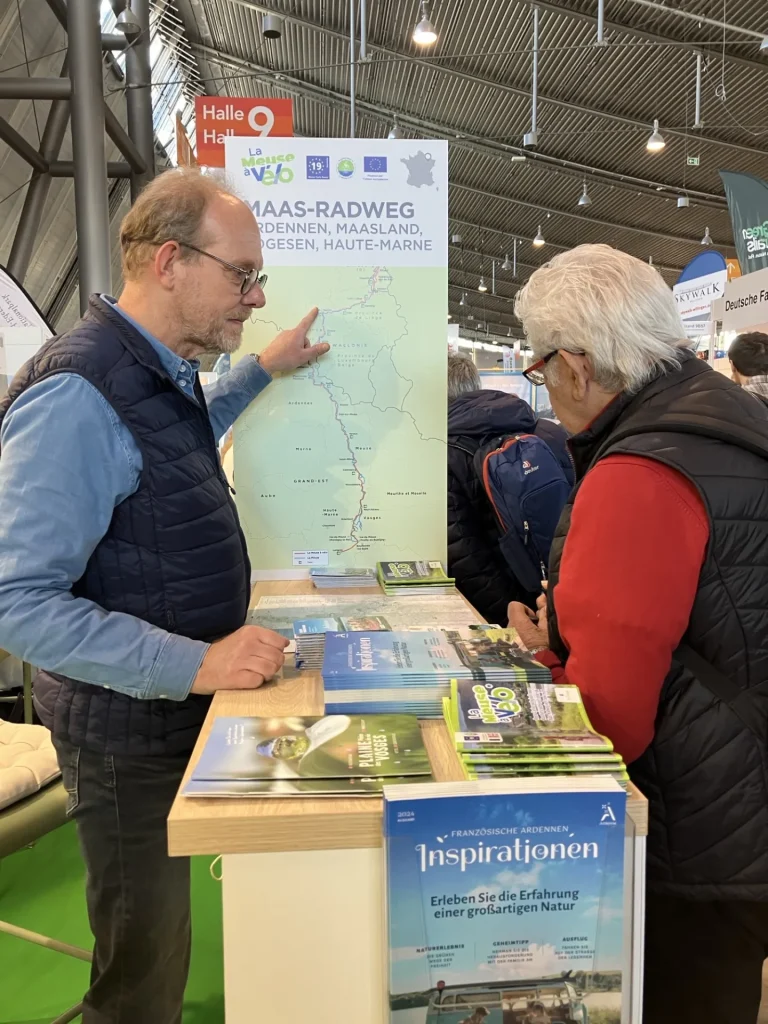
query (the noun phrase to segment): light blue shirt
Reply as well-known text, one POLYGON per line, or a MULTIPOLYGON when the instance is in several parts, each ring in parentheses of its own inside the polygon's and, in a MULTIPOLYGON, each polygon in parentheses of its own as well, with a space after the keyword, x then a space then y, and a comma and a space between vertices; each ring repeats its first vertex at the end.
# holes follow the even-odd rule
MULTIPOLYGON (((15 400, 3 421, 0 436, 0 648, 39 667, 143 699, 163 697, 178 700, 186 698, 209 645, 164 631, 128 614, 106 611, 91 601, 73 596, 72 586, 83 574, 89 558, 109 527, 115 506, 137 491, 143 459, 130 431, 100 392, 80 375, 64 372, 34 384, 15 400)), ((215 437, 221 437, 272 379, 253 356, 248 356, 204 390, 215 437)), ((183 360, 115 306, 156 349, 163 366, 179 388, 192 397, 198 362, 183 360)))

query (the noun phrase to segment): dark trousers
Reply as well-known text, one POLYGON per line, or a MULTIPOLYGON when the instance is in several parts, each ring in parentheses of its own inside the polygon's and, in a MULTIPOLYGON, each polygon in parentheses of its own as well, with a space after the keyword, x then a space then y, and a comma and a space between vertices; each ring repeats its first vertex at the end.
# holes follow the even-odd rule
POLYGON ((644 1024, 755 1024, 760 1004, 763 962, 768 956, 768 903, 748 902, 695 902, 647 893, 644 1024))
POLYGON ((56 747, 64 784, 69 794, 69 815, 75 819, 87 873, 87 906, 95 943, 90 988, 84 999, 83 1024, 180 1024, 191 942, 189 859, 168 857, 166 820, 186 766, 186 758, 106 756, 56 741, 56 747))

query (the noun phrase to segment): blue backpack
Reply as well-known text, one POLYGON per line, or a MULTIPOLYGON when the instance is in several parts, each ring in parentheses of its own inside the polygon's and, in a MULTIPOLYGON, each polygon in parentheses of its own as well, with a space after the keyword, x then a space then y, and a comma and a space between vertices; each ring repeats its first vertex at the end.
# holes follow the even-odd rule
POLYGON ((566 452, 559 458, 542 438, 533 434, 522 433, 502 436, 480 447, 474 455, 474 467, 497 517, 501 533, 499 547, 509 568, 522 587, 530 593, 540 593, 542 581, 547 579, 549 552, 556 527, 572 486, 574 469, 566 452))

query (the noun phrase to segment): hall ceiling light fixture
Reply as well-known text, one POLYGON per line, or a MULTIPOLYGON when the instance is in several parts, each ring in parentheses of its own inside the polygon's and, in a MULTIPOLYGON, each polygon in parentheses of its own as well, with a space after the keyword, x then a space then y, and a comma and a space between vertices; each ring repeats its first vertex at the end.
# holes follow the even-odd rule
POLYGON ((580 197, 579 197, 577 205, 583 207, 590 206, 592 202, 591 198, 588 193, 587 183, 584 179, 583 186, 583 191, 580 197))
POLYGON ((467 293, 463 292, 462 293, 459 303, 460 306, 465 306, 466 304, 466 294, 467 293))
POLYGON ((478 291, 482 293, 487 292, 487 286, 485 283, 484 276, 481 275, 478 287, 478 291))
POLYGON ((389 132, 388 137, 390 139, 401 139, 404 137, 401 129, 399 125, 397 116, 395 114, 392 127, 389 132))
POLYGON ((437 33, 432 23, 429 19, 426 0, 421 0, 420 11, 420 19, 415 28, 412 35, 413 41, 419 45, 424 46, 433 45, 437 40, 437 33))
POLYGON ((116 27, 118 31, 122 33, 129 42, 136 41, 142 33, 141 25, 136 15, 132 10, 130 0, 128 0, 125 7, 119 15, 116 21, 116 27))
POLYGON ((652 133, 648 139, 646 145, 646 150, 651 153, 659 152, 665 148, 666 143, 659 130, 659 120, 654 118, 652 133))
POLYGON ((679 195, 677 201, 677 208, 686 208, 690 206, 690 201, 688 195, 679 195))
POLYGON ((533 246, 539 247, 546 245, 541 226, 539 224, 537 233, 532 242, 533 246))
POLYGON ((710 233, 710 229, 708 226, 705 228, 705 232, 700 244, 703 246, 709 246, 713 244, 713 241, 710 233))
POLYGON ((768 50, 768 35, 761 40, 759 49, 764 52, 768 50))
POLYGON ((504 261, 501 266, 502 271, 510 271, 512 268, 512 264, 509 258, 509 255, 505 253, 505 257, 504 261))

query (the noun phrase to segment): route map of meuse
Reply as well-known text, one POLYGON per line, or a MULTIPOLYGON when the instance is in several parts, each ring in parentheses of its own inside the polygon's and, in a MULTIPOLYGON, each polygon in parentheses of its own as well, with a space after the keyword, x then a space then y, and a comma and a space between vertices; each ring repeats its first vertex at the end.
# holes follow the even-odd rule
POLYGON ((387 558, 446 560, 447 147, 440 141, 279 139, 262 152, 260 140, 232 139, 226 141, 228 172, 260 223, 268 281, 265 306, 245 325, 243 351, 259 353, 280 330, 295 326, 314 305, 319 309, 309 340, 329 342, 332 350, 313 365, 277 378, 237 421, 234 443, 234 489, 255 575, 305 572, 310 565, 369 566, 387 558))
MULTIPOLYGON (((283 293, 279 271, 270 279, 269 305, 246 326, 244 350, 259 351, 279 329, 293 325, 306 310, 297 305, 297 295, 310 295, 313 285, 322 297, 311 341, 328 341, 332 351, 316 364, 274 382, 240 419, 235 437, 235 490, 254 568, 290 568, 296 552, 327 552, 330 565, 363 565, 385 558, 445 558, 439 528, 446 516, 445 381, 435 382, 434 361, 424 358, 423 341, 432 313, 420 299, 425 277, 440 271, 378 268, 295 270, 286 276, 287 292, 283 293)), ((443 329, 437 342, 444 357, 446 345, 443 329)), ((308 559, 323 565, 322 553, 308 559)))

